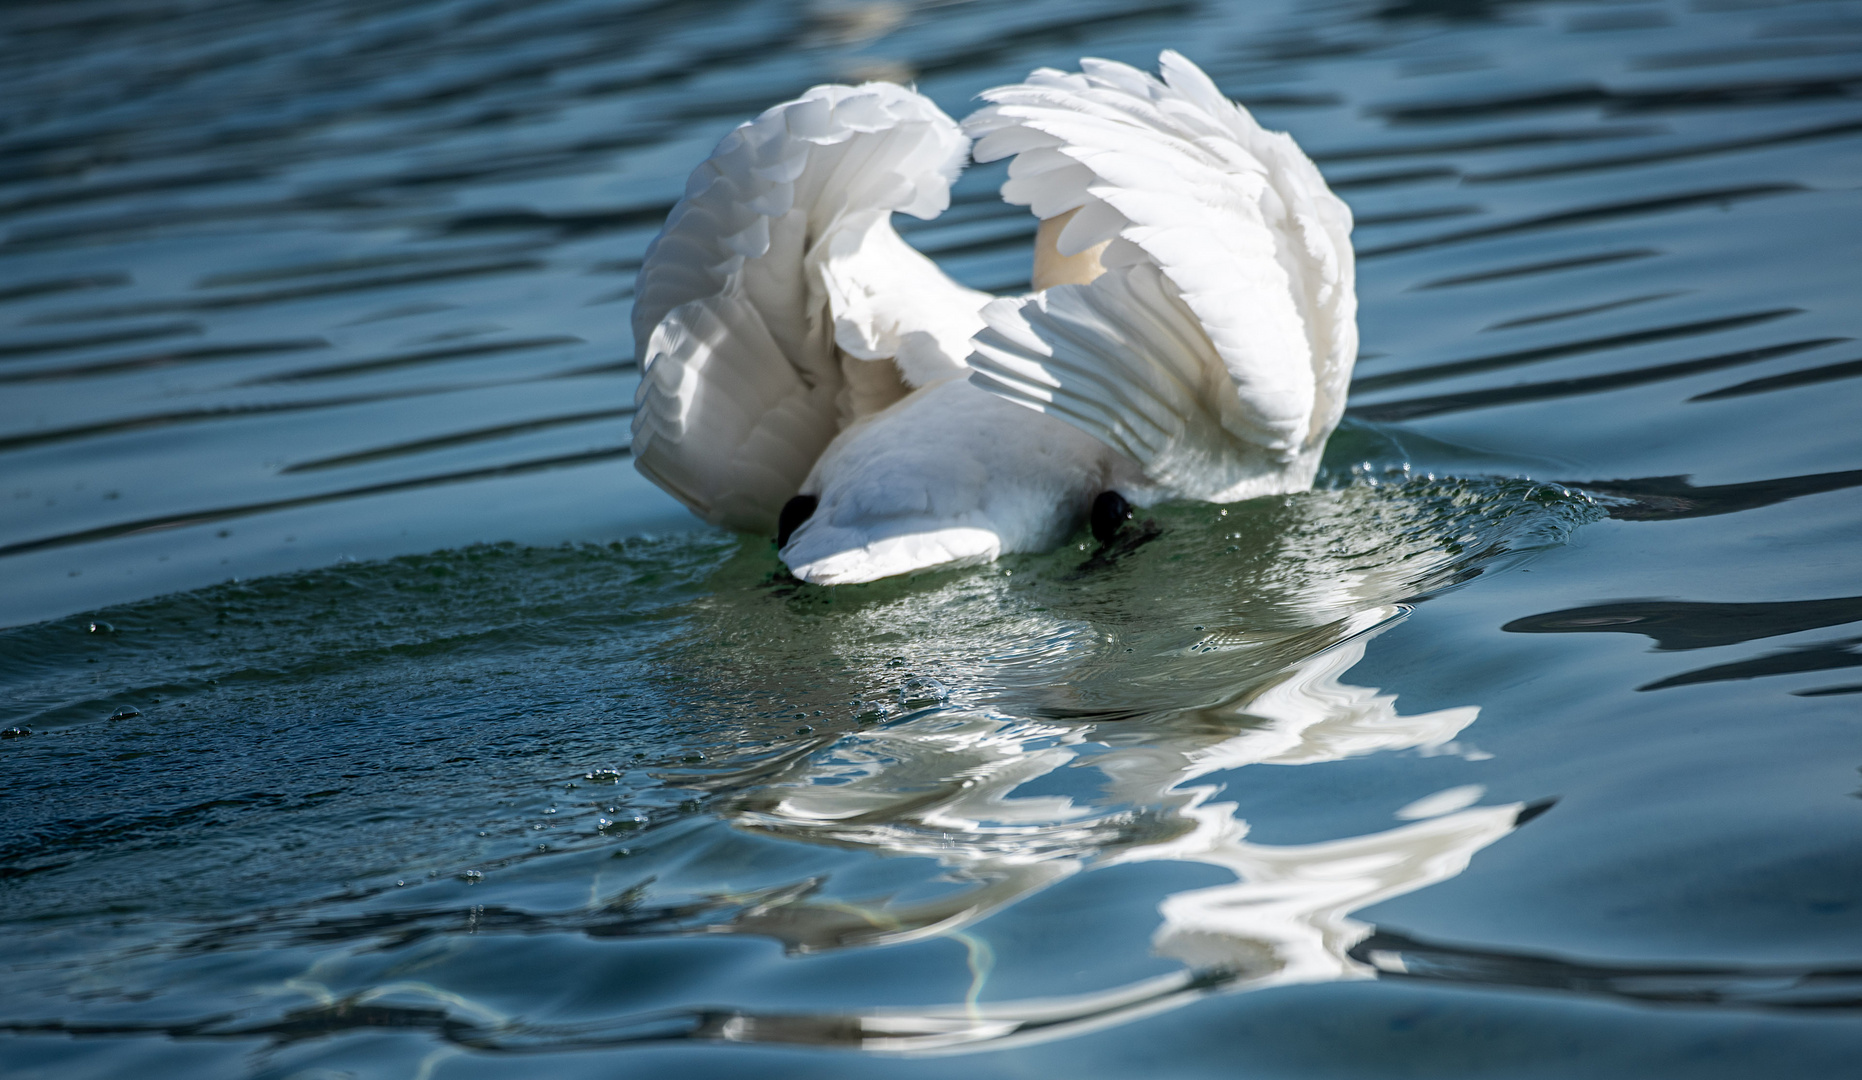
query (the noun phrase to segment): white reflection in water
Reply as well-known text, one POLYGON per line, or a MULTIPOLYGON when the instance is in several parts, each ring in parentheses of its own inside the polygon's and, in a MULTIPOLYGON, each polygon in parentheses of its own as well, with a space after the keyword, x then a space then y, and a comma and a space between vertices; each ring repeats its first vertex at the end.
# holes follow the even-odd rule
POLYGON ((885 944, 956 933, 1006 905, 1076 873, 1122 863, 1175 860, 1217 866, 1234 874, 1235 883, 1175 893, 1161 902, 1153 949, 1186 965, 1180 972, 1097 993, 1067 997, 862 1013, 825 1028, 820 1018, 737 1015, 714 1034, 732 1040, 854 1043, 868 1050, 924 1053, 1043 1040, 1129 1020, 1215 992, 1376 976, 1374 969, 1348 955, 1374 928, 1350 917, 1359 908, 1453 877, 1477 852, 1514 829, 1520 804, 1469 808, 1372 834, 1303 845, 1257 845, 1211 775, 1249 765, 1314 765, 1386 750, 1444 751, 1479 715, 1473 706, 1403 716, 1391 695, 1340 681, 1376 634, 1403 616, 1403 607, 1384 605, 1358 612, 1334 628, 1343 639, 1221 706, 1142 725, 1027 720, 978 712, 936 713, 842 742, 742 802, 735 825, 791 839, 935 859, 964 888, 926 902, 863 906, 794 900, 751 911, 720 930, 775 936, 798 952, 885 944), (1016 796, 1016 789, 1069 766, 1090 766, 1108 779, 1090 804, 1067 795, 1016 796))

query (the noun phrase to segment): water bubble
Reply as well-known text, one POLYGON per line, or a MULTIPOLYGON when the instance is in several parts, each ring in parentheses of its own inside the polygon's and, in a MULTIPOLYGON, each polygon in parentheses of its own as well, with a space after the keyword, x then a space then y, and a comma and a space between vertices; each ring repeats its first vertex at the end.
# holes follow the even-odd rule
POLYGON ((479 883, 483 878, 483 873, 478 870, 466 870, 462 875, 462 879, 470 883, 479 883))
POLYGON ((908 665, 909 661, 904 656, 896 656, 889 659, 887 662, 887 668, 902 668, 908 665))
POLYGON ((91 621, 88 625, 88 632, 95 634, 107 634, 114 633, 116 628, 111 623, 103 621, 91 621))
POLYGON ((926 676, 909 679, 899 690, 899 700, 902 707, 910 709, 925 708, 940 704, 948 698, 950 692, 948 687, 938 679, 926 676))
POLYGON ((132 706, 125 706, 116 710, 109 718, 111 720, 123 720, 138 717, 142 715, 139 710, 132 706))

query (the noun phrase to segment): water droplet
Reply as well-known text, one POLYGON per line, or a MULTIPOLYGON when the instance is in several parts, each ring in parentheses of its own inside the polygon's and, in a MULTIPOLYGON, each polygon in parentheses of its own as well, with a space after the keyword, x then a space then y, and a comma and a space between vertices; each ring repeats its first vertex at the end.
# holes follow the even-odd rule
POLYGON ((93 621, 88 624, 88 632, 95 634, 105 634, 114 633, 116 628, 111 623, 103 621, 93 621))
POLYGON ((950 694, 948 687, 939 680, 926 676, 909 679, 899 691, 899 699, 901 706, 910 709, 924 708, 941 704, 950 694))
POLYGON ((469 883, 476 883, 482 880, 483 876, 483 872, 476 870, 468 870, 463 873, 462 878, 469 883))
POLYGON ((618 782, 622 776, 621 770, 610 768, 600 768, 584 774, 584 779, 595 783, 610 784, 618 782))
POLYGON ((25 727, 10 727, 0 731, 0 738, 10 739, 27 737, 33 734, 32 729, 25 727))

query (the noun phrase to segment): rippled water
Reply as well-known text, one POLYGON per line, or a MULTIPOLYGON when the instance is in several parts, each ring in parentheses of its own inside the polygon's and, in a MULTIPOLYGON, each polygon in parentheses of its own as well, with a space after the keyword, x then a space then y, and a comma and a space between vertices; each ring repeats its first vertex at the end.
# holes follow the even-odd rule
MULTIPOLYGON (((0 704, 0 1066, 20 1077, 1044 1076, 1844 1076, 1862 1049, 1862 730, 1858 292, 1862 278, 1862 7, 1852 3, 888 3, 94 0, 0 10, 0 704), (634 377, 626 315, 637 260, 693 165, 732 124, 820 80, 908 78, 957 116, 977 90, 1093 54, 1149 65, 1160 47, 1178 47, 1312 154, 1357 215, 1365 356, 1317 491, 1226 507, 1165 507, 1129 542, 830 592, 786 580, 767 541, 702 531, 625 460, 634 377)), ((997 200, 993 166, 967 173, 946 216, 900 226, 965 283, 1002 292, 1026 285, 1032 219, 997 200)))

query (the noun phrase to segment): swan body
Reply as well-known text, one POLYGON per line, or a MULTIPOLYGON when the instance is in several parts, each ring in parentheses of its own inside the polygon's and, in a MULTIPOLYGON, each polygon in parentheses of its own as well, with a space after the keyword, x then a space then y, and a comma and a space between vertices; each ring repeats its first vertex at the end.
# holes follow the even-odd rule
POLYGON ((1148 484, 1135 464, 1093 436, 1050 417, 1035 414, 957 377, 919 389, 884 412, 857 421, 831 441, 800 490, 819 493, 817 508, 782 550, 782 557, 799 578, 824 585, 860 582, 939 565, 975 565, 1007 552, 1049 550, 1079 530, 1095 497, 1107 490, 1142 491, 1148 484))
POLYGON ((782 535, 781 556, 798 578, 820 584, 849 583, 1057 546, 1081 526, 1098 496, 1110 491, 1140 507, 1175 498, 1224 502, 1308 488, 1341 410, 1357 344, 1349 213, 1288 136, 1264 130, 1187 59, 1164 52, 1161 80, 1121 64, 1086 59, 1079 74, 1039 69, 1024 83, 984 93, 987 104, 960 127, 923 96, 889 83, 818 87, 736 129, 696 171, 642 264, 633 319, 642 376, 633 426, 636 466, 709 523, 782 535), (968 156, 1013 159, 1002 196, 1039 216, 1032 293, 998 299, 954 283, 890 227, 895 211, 930 219, 948 207, 950 186, 968 156))

